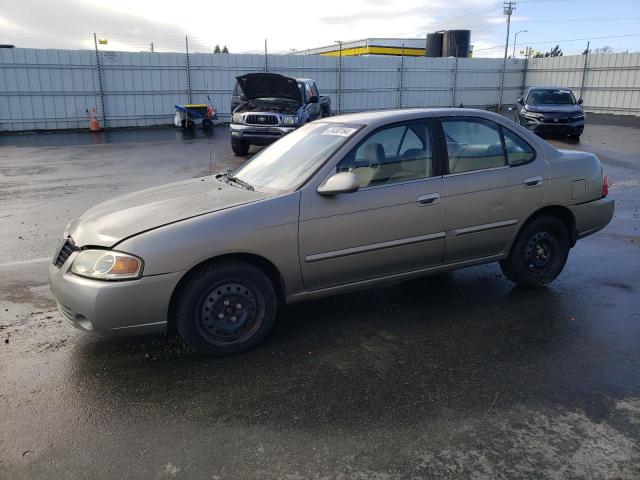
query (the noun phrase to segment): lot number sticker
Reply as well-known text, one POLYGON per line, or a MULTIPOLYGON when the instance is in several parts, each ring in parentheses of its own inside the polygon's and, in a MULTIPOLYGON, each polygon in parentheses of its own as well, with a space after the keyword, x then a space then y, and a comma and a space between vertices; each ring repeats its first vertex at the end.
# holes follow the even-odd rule
POLYGON ((347 137, 354 133, 357 129, 358 128, 338 127, 330 127, 321 134, 322 135, 327 135, 347 137))

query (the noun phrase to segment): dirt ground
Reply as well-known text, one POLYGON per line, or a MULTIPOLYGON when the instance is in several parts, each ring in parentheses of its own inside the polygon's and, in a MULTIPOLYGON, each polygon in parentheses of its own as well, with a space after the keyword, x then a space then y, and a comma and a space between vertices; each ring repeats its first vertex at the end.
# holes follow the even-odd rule
POLYGON ((77 332, 57 313, 47 285, 47 266, 66 223, 88 207, 107 198, 146 187, 199 176, 237 166, 244 160, 231 154, 227 129, 218 127, 212 137, 169 129, 111 132, 97 136, 81 133, 0 136, 0 439, 0 478, 179 478, 392 479, 409 478, 542 479, 638 479, 640 471, 640 119, 592 115, 580 145, 550 140, 556 147, 587 150, 599 154, 612 183, 610 195, 616 200, 616 217, 605 230, 582 241, 573 249, 563 274, 548 288, 532 292, 513 287, 493 264, 292 306, 283 310, 268 341, 249 353, 226 359, 199 358, 177 339, 160 337, 107 340, 77 332))

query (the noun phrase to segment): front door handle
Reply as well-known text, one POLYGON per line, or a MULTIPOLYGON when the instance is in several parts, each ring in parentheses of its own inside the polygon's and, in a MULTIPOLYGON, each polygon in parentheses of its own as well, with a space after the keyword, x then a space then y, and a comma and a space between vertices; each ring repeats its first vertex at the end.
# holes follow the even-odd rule
POLYGON ((436 204, 440 202, 440 195, 437 193, 433 193, 431 194, 424 195, 417 197, 417 198, 416 202, 418 206, 426 206, 436 204))
POLYGON ((535 176, 537 177, 530 177, 524 180, 523 183, 525 187, 534 187, 542 185, 543 181, 543 178, 539 176, 535 176))

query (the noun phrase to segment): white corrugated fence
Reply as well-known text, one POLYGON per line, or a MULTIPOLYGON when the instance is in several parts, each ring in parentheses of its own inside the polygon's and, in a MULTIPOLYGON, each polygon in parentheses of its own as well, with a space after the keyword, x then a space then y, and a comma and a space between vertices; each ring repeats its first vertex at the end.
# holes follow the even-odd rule
POLYGON ((330 95, 334 114, 379 109, 447 106, 491 107, 513 104, 526 86, 537 84, 563 85, 572 88, 578 96, 582 90, 586 111, 640 115, 640 54, 588 55, 576 56, 523 60, 473 59, 374 56, 362 57, 327 57, 312 55, 205 54, 109 52, 27 49, 0 49, 0 131, 71 129, 87 127, 87 111, 95 108, 100 121, 107 127, 129 127, 171 124, 175 103, 207 103, 208 94, 223 121, 230 117, 230 99, 235 77, 248 72, 270 71, 294 77, 315 79, 322 95, 330 95))

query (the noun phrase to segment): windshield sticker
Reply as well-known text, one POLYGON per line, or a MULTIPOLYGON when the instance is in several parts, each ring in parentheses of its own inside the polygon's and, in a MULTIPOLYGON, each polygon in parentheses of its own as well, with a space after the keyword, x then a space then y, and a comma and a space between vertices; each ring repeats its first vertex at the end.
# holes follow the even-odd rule
POLYGON ((356 128, 340 127, 330 127, 320 135, 327 135, 347 137, 351 135, 358 130, 356 128))

